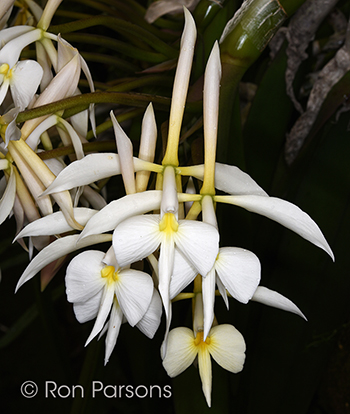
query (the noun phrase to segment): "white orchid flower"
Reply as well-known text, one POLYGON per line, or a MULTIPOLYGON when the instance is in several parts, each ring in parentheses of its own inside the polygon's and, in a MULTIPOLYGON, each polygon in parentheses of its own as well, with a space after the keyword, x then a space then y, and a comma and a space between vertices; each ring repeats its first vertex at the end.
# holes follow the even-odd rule
POLYGON ((121 266, 143 259, 155 251, 160 247, 159 268, 159 289, 167 315, 169 314, 169 286, 174 264, 175 246, 200 273, 206 275, 212 267, 218 252, 219 235, 215 227, 205 223, 191 220, 177 220, 177 211, 178 205, 174 171, 173 167, 167 167, 164 173, 161 209, 161 215, 151 215, 135 216, 123 221, 115 228, 113 236, 113 245, 117 260, 121 266))
POLYGON ((16 63, 12 68, 6 63, 0 64, 0 106, 7 95, 8 88, 10 88, 15 107, 19 108, 22 112, 26 108, 32 100, 36 92, 41 80, 43 74, 43 70, 38 62, 31 60, 25 60, 16 63), (27 82, 29 77, 32 82, 27 82))
POLYGON ((167 373, 170 377, 174 377, 180 374, 185 370, 198 358, 198 364, 199 372, 202 383, 202 387, 208 406, 211 406, 212 373, 211 362, 211 357, 222 367, 230 372, 237 373, 243 369, 245 358, 245 342, 243 337, 238 330, 231 325, 226 324, 214 326, 210 331, 206 339, 203 338, 202 302, 201 294, 197 293, 195 302, 194 330, 183 327, 176 328, 170 331, 168 339, 168 348, 167 353, 163 361, 163 365, 167 373))
POLYGON ((86 345, 101 331, 112 308, 109 326, 106 341, 106 364, 114 346, 124 314, 130 326, 135 326, 145 315, 150 305, 153 295, 154 288, 152 278, 146 273, 128 268, 119 267, 112 255, 97 251, 86 251, 75 257, 68 266, 66 276, 67 299, 74 304, 74 312, 79 322, 83 323, 96 317, 95 323, 91 333, 87 340, 86 345))

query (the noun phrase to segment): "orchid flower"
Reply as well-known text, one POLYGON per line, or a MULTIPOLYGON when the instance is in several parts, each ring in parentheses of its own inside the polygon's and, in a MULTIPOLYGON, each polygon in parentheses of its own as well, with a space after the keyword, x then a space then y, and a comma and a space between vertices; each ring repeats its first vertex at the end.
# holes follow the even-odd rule
POLYGON ((121 266, 138 261, 150 255, 160 246, 159 269, 159 289, 165 308, 166 315, 169 316, 169 290, 170 278, 173 271, 175 250, 178 249, 201 274, 207 274, 212 267, 217 255, 219 236, 216 228, 208 224, 190 220, 177 220, 177 213, 178 205, 174 170, 171 166, 165 169, 164 176, 160 215, 153 215, 135 216, 123 221, 115 228, 113 236, 113 245, 116 257, 121 266))
POLYGON ((208 406, 211 406, 212 373, 211 362, 211 357, 222 367, 230 372, 237 373, 242 370, 245 359, 245 342, 243 337, 238 330, 231 325, 225 324, 212 327, 206 339, 203 336, 203 316, 202 307, 203 305, 201 293, 197 293, 195 299, 195 312, 193 325, 193 330, 181 326, 170 331, 168 339, 168 348, 167 353, 163 361, 163 366, 170 377, 174 377, 180 374, 185 370, 198 358, 198 364, 199 372, 202 383, 202 387, 208 406))
POLYGON ((85 251, 73 259, 68 266, 66 276, 67 298, 73 304, 75 314, 79 322, 83 323, 97 317, 91 333, 87 340, 86 345, 102 330, 109 313, 111 313, 106 340, 106 355, 105 362, 106 364, 115 345, 121 323, 124 314, 130 326, 135 326, 145 315, 151 303, 154 289, 153 282, 149 275, 143 272, 131 269, 127 267, 123 268, 118 265, 112 252, 105 254, 99 251, 85 251))

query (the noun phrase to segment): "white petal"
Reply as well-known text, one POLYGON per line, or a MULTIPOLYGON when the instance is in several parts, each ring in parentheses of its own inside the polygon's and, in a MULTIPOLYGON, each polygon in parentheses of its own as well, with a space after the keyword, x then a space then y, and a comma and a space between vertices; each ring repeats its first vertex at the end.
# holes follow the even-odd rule
POLYGON ((67 121, 62 118, 59 118, 59 124, 62 124, 68 133, 75 151, 76 156, 78 160, 83 158, 84 157, 84 153, 81 139, 73 127, 67 121))
POLYGON ((264 197, 251 195, 249 196, 218 196, 214 198, 219 201, 236 205, 244 208, 249 211, 255 212, 271 219, 279 223, 295 232, 304 238, 327 252, 334 261, 334 256, 331 249, 318 226, 311 218, 311 217, 294 204, 278 198, 270 197, 264 197))
POLYGON ((36 127, 31 133, 26 140, 27 145, 32 149, 35 150, 39 143, 41 134, 53 126, 57 124, 57 115, 52 115, 47 118, 36 127))
POLYGON ((169 123, 168 142, 166 152, 163 161, 164 165, 168 164, 173 165, 174 163, 178 164, 177 155, 177 151, 178 141, 180 134, 184 109, 185 107, 188 88, 193 58, 194 49, 197 35, 195 22, 190 12, 184 8, 185 24, 181 39, 180 52, 177 65, 173 87, 169 123), (176 161, 173 160, 175 156, 176 161))
POLYGON ((77 51, 75 56, 59 71, 46 88, 41 94, 36 101, 34 106, 36 107, 53 102, 54 102, 73 95, 77 88, 78 83, 80 75, 80 64, 79 55, 77 51))
POLYGON ((211 407, 211 400, 212 378, 212 368, 210 355, 206 346, 204 346, 199 348, 198 353, 198 364, 200 376, 202 383, 202 389, 207 402, 208 406, 211 407))
POLYGON ((108 325, 108 329, 106 338, 105 343, 105 357, 104 364, 106 365, 108 362, 111 354, 115 346, 120 329, 122 322, 123 318, 123 314, 119 305, 114 300, 110 318, 108 325))
POLYGON ((160 324, 162 312, 162 303, 158 291, 155 289, 153 289, 153 295, 149 306, 146 312, 139 322, 136 325, 139 330, 149 338, 152 339, 154 336, 160 324))
MULTIPOLYGON (((147 108, 144 115, 142 122, 141 136, 140 141, 139 154, 139 158, 146 161, 153 162, 154 160, 156 146, 157 134, 157 126, 154 114, 152 103, 150 103, 147 108)), ((144 191, 147 189, 148 182, 150 174, 150 171, 139 171, 136 176, 136 186, 137 192, 144 191)))
POLYGON ((160 246, 160 251, 158 269, 158 274, 159 280, 158 289, 162 299, 163 303, 168 324, 170 325, 170 299, 169 295, 170 287, 170 282, 171 276, 173 272, 174 262, 175 247, 173 237, 165 237, 160 246))
POLYGON ((6 77, 4 81, 1 85, 0 88, 0 105, 2 104, 7 94, 9 86, 9 81, 6 77))
POLYGON ((85 302, 102 290, 106 283, 106 279, 101 277, 101 271, 105 265, 101 262, 104 256, 104 252, 90 250, 82 253, 73 258, 67 268, 65 281, 66 283, 66 293, 69 302, 85 302))
POLYGON ((123 221, 133 216, 142 214, 159 208, 160 205, 162 192, 157 190, 150 191, 128 195, 113 201, 101 210, 89 221, 81 234, 81 238, 94 234, 103 233, 114 229, 123 221))
POLYGON ((93 328, 85 344, 85 346, 101 331, 107 318, 112 306, 114 295, 114 288, 113 284, 106 284, 102 296, 100 306, 96 320, 93 328))
POLYGON ((135 180, 133 158, 133 147, 131 142, 129 138, 125 133, 118 122, 111 110, 110 114, 112 121, 113 126, 116 139, 117 148, 120 162, 121 172, 123 179, 125 189, 127 194, 132 194, 136 192, 135 180))
POLYGON ((209 352, 216 362, 225 369, 231 372, 236 373, 240 372, 243 368, 245 357, 245 350, 246 348, 244 339, 240 332, 231 325, 225 324, 213 327, 209 334, 210 339, 209 352))
POLYGON ((204 279, 202 276, 202 286, 203 306, 204 324, 203 337, 203 341, 205 341, 210 330, 214 319, 214 314, 215 292, 215 280, 216 276, 215 272, 215 268, 212 269, 204 279))
POLYGON ((171 279, 170 286, 170 298, 171 300, 176 296, 187 286, 192 282, 198 273, 196 269, 192 265, 183 255, 178 249, 175 249, 175 254, 173 272, 171 279))
POLYGON ((1 117, 3 122, 7 124, 7 127, 5 133, 5 146, 6 148, 9 142, 10 141, 18 141, 21 137, 21 130, 17 127, 16 120, 17 116, 19 112, 19 108, 13 108, 10 110, 5 114, 1 117))
MULTIPOLYGON (((11 40, 12 40, 30 31, 34 31, 34 28, 26 25, 18 25, 20 26, 15 26, 7 28, 4 29, 0 31, 0 48, 11 40)), ((5 61, 1 59, 0 63, 5 63, 5 61)), ((3 3, 4 2, 1 2, 1 7, 3 3)))
POLYGON ((97 316, 101 301, 103 291, 102 289, 98 292, 88 300, 84 302, 76 302, 73 304, 73 308, 76 318, 80 323, 84 323, 93 319, 97 316))
POLYGON ((219 277, 216 278, 216 283, 219 291, 222 297, 227 308, 228 310, 229 308, 229 303, 228 299, 227 292, 219 277))
POLYGON ((193 362, 197 354, 197 350, 194 344, 194 340, 193 331, 188 328, 183 327, 179 327, 174 329, 170 331, 168 338, 168 346, 166 356, 163 361, 163 365, 167 373, 170 377, 174 377, 178 375, 188 368, 193 362))
POLYGON ((88 127, 88 110, 84 110, 70 117, 70 122, 75 130, 79 134, 83 137, 86 138, 88 127))
POLYGON ((83 191, 82 198, 86 199, 89 204, 92 208, 96 210, 100 210, 105 207, 106 207, 107 203, 103 196, 89 186, 84 186, 83 191))
POLYGON ((38 253, 29 264, 23 273, 18 282, 16 287, 16 291, 26 282, 36 275, 36 274, 48 264, 57 259, 66 255, 67 254, 90 245, 111 241, 111 235, 105 235, 91 236, 83 240, 78 242, 78 235, 72 235, 70 236, 66 236, 56 240, 50 244, 38 253))
POLYGON ((62 171, 44 193, 44 195, 72 189, 72 188, 90 184, 94 182, 111 176, 120 174, 120 167, 118 155, 113 153, 103 153, 99 154, 90 154, 81 159, 71 163, 62 171))
MULTIPOLYGON (((220 190, 233 195, 254 195, 267 196, 267 193, 247 174, 242 171, 237 167, 219 163, 215 163, 215 187, 220 190)), ((179 167, 180 173, 183 170, 184 175, 190 175, 198 179, 203 180, 204 176, 204 165, 198 165, 184 168, 179 167)))
POLYGON ((119 273, 117 282, 115 284, 115 291, 120 307, 128 322, 131 326, 135 326, 145 314, 150 304, 153 294, 153 288, 154 290, 153 282, 150 276, 143 272, 131 269, 122 269, 119 273))
POLYGON ((157 249, 161 241, 162 235, 159 229, 159 215, 145 215, 143 216, 135 216, 123 221, 122 223, 117 226, 113 234, 113 245, 117 260, 121 267, 125 266, 143 259, 151 254, 157 249))
POLYGON ((15 173, 12 167, 11 166, 11 171, 9 179, 5 190, 1 198, 0 203, 0 224, 4 222, 4 221, 9 215, 10 214, 14 204, 16 193, 16 182, 15 173))
MULTIPOLYGON (((24 28, 21 26, 16 29, 14 28, 6 34, 2 39, 7 41, 5 45, 1 48, 0 53, 0 64, 7 63, 11 69, 16 64, 23 49, 28 45, 40 39, 42 35, 42 29, 24 28)), ((2 45, 0 43, 0 48, 2 45)))
POLYGON ((180 220, 178 230, 175 234, 175 242, 177 246, 182 253, 192 264, 202 276, 206 276, 213 266, 219 250, 219 234, 216 228, 212 225, 201 222, 190 220, 180 220))
POLYGON ((300 310, 294 303, 282 295, 275 291, 269 289, 265 287, 259 286, 256 291, 251 300, 259 302, 269 306, 288 311, 296 314, 307 320, 303 313, 300 310))
MULTIPOLYGON (((30 236, 49 235, 61 234, 72 230, 72 228, 67 222, 64 215, 61 211, 57 211, 57 212, 41 218, 29 224, 18 234, 14 240, 15 241, 19 238, 30 236)), ((73 209, 74 213, 74 217, 80 224, 84 226, 92 216, 96 214, 97 210, 86 208, 80 207, 73 209)))
POLYGON ((12 97, 14 101, 15 107, 19 107, 22 112, 27 107, 33 98, 35 94, 40 83, 41 79, 43 75, 43 70, 39 63, 35 61, 31 60, 25 60, 17 63, 13 69, 10 84, 12 97), (30 79, 30 82, 27 80, 30 79))
POLYGON ((221 281, 227 290, 234 298, 243 303, 247 303, 251 298, 256 290, 260 281, 260 274, 261 268, 259 260, 253 253, 244 249, 231 247, 219 248, 219 254, 215 264, 215 268, 221 281))

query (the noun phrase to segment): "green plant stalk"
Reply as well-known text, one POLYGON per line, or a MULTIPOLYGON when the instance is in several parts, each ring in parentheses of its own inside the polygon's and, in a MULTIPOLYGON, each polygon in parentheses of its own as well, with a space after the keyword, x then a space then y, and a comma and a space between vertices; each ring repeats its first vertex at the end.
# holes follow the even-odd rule
MULTIPOLYGON (((87 108, 92 103, 109 103, 118 104, 135 107, 140 107, 145 108, 151 101, 159 110, 168 110, 170 106, 170 98, 155 96, 147 94, 128 93, 110 92, 95 92, 93 93, 87 93, 71 97, 22 112, 17 117, 16 122, 19 123, 45 115, 52 114, 62 110, 73 109, 79 107, 79 112, 87 108)), ((189 108, 198 106, 193 104, 189 108)))
POLYGON ((134 38, 137 38, 145 42, 157 51, 171 59, 178 57, 178 51, 148 31, 134 24, 121 19, 110 16, 101 15, 60 25, 56 26, 50 26, 50 32, 57 34, 60 33, 62 34, 69 33, 95 26, 102 25, 122 34, 126 35, 130 35, 134 38))
POLYGON ((85 33, 79 33, 75 34, 66 34, 65 39, 71 43, 87 43, 90 45, 95 45, 105 47, 114 50, 127 56, 133 58, 143 61, 154 63, 159 63, 164 62, 167 58, 165 55, 158 53, 143 50, 124 42, 107 37, 93 34, 85 33))
MULTIPOLYGON (((108 103, 119 104, 134 107, 146 108, 151 101, 155 108, 159 110, 168 111, 170 107, 170 98, 151 95, 149 94, 128 93, 110 92, 96 92, 92 93, 88 93, 67 98, 59 101, 21 112, 16 118, 16 122, 19 123, 42 116, 52 114, 62 110, 71 109, 75 109, 74 114, 88 108, 91 103, 108 103)), ((201 102, 186 103, 186 107, 189 112, 199 113, 201 110, 201 102)))
POLYGON ((229 152, 232 126, 232 110, 236 95, 237 87, 245 72, 255 61, 261 54, 271 39, 289 15, 296 11, 305 0, 294 1, 290 0, 249 0, 244 2, 233 18, 227 26, 227 31, 221 40, 221 58, 223 67, 221 95, 220 100, 218 152, 218 161, 226 163, 234 161, 234 163, 244 169, 244 162, 243 147, 242 143, 236 143, 234 151, 239 152, 233 155, 231 150, 229 152))

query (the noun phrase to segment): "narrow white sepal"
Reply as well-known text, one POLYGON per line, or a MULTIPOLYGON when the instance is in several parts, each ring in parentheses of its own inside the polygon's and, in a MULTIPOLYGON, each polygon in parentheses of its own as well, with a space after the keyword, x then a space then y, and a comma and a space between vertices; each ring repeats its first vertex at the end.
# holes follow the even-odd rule
POLYGON ((11 165, 11 170, 9 180, 8 180, 6 188, 1 198, 0 203, 0 224, 4 222, 4 221, 9 215, 10 214, 13 207, 15 201, 16 191, 16 182, 15 173, 12 166, 11 165))
POLYGON ((121 222, 133 216, 143 214, 159 208, 161 200, 162 192, 158 190, 149 190, 151 191, 127 195, 119 199, 112 201, 89 220, 81 234, 82 239, 90 235, 102 233, 115 229, 121 222))
POLYGON ((214 266, 206 277, 202 279, 202 288, 203 306, 204 324, 203 337, 203 341, 205 341, 208 335, 212 325, 214 318, 215 289, 215 278, 216 276, 214 266))
MULTIPOLYGON (((239 169, 238 167, 216 162, 215 167, 215 186, 217 189, 233 195, 255 195, 266 196, 268 195, 250 176, 239 169)), ((198 179, 203 180, 204 176, 204 165, 191 166, 190 175, 198 179)))
POLYGON ((228 310, 229 308, 229 303, 226 289, 224 285, 222 283, 219 277, 217 277, 216 282, 219 292, 221 295, 227 308, 228 310))
POLYGON ((304 319, 307 320, 305 316, 300 310, 293 302, 277 292, 269 289, 265 287, 259 286, 253 296, 251 300, 273 307, 294 313, 300 316, 304 319))
POLYGON ((100 306, 96 320, 93 328, 85 344, 86 347, 90 341, 101 331, 108 316, 110 312, 113 301, 114 295, 114 288, 113 284, 106 283, 104 289, 101 300, 100 306))
POLYGON ((72 189, 72 188, 90 184, 96 181, 116 175, 120 174, 120 164, 118 155, 113 153, 101 153, 99 154, 89 154, 80 160, 73 162, 66 167, 56 178, 43 194, 46 195, 72 189))
POLYGON ((159 280, 158 289, 163 302, 164 307, 166 316, 168 322, 170 318, 170 299, 169 295, 170 289, 170 281, 173 270, 174 264, 175 246, 174 242, 173 237, 165 237, 160 246, 160 251, 158 268, 159 276, 159 280))
POLYGON ((273 197, 264 197, 251 195, 249 196, 227 196, 227 201, 224 201, 244 208, 249 211, 265 216, 279 223, 285 227, 295 232, 305 239, 327 252, 334 262, 334 256, 332 251, 321 231, 317 224, 311 219, 311 217, 295 205, 287 201, 273 197))
POLYGON ((116 140, 117 149, 119 157, 121 172, 123 179, 125 189, 127 194, 132 194, 136 192, 136 188, 134 171, 133 158, 133 149, 132 144, 129 138, 121 127, 114 115, 113 111, 110 111, 110 116, 112 120, 113 127, 116 140))
MULTIPOLYGON (((16 236, 13 242, 20 238, 31 236, 51 235, 60 234, 73 230, 73 228, 68 224, 64 215, 60 210, 47 216, 45 216, 30 223, 16 236)), ((88 221, 91 217, 97 213, 97 210, 87 208, 79 207, 73 209, 74 215, 75 220, 82 225, 85 226, 88 221)))
POLYGON ((212 367, 210 355, 206 345, 202 347, 198 349, 198 364, 200 376, 202 384, 202 389, 207 402, 208 406, 211 407, 211 401, 212 379, 212 367))
POLYGON ((106 365, 108 362, 111 354, 116 344, 120 329, 123 319, 123 314, 119 305, 114 300, 113 304, 109 322, 108 323, 108 328, 105 343, 105 357, 104 364, 106 365))
POLYGON ((58 239, 51 243, 36 255, 29 264, 18 281, 15 291, 17 291, 22 285, 33 277, 42 269, 47 265, 57 259, 64 256, 69 253, 91 245, 111 241, 112 236, 108 234, 106 235, 100 235, 87 237, 83 240, 78 242, 78 235, 65 236, 65 237, 58 239))

